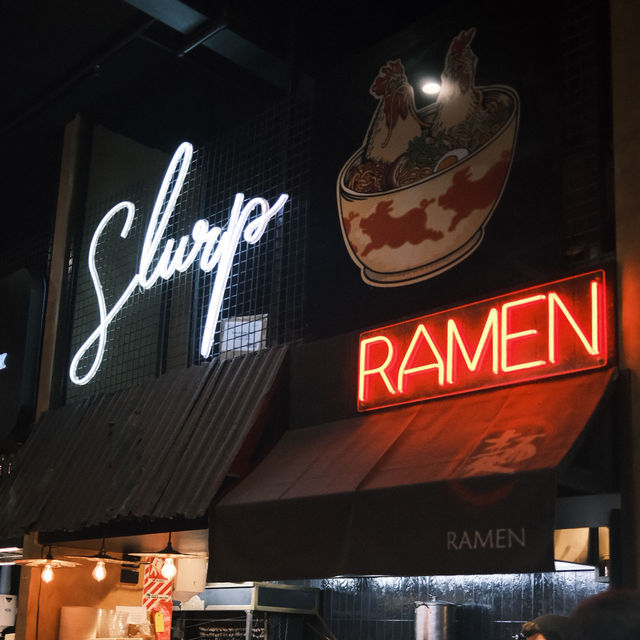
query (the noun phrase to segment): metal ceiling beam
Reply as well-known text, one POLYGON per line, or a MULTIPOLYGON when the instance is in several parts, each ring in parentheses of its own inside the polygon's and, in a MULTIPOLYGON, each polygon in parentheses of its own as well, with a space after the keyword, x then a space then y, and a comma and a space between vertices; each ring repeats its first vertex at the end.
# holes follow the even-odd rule
POLYGON ((187 34, 192 32, 203 25, 208 21, 207 17, 178 0, 124 0, 129 4, 159 21, 183 34, 187 34))
MULTIPOLYGON (((235 32, 223 21, 212 21, 206 16, 179 0, 124 0, 129 4, 187 37, 189 41, 177 55, 183 55, 200 44, 281 89, 289 91, 293 84, 291 65, 244 38, 235 32)), ((295 79, 296 90, 307 92, 313 88, 313 80, 300 72, 295 79)))

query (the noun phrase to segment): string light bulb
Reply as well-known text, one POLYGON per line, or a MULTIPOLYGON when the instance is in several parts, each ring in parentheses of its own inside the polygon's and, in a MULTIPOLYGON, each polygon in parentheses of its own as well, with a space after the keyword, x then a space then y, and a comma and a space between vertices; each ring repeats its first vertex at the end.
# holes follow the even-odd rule
POLYGON ((169 581, 175 577, 177 570, 172 557, 167 557, 164 561, 161 571, 162 576, 169 581))
POLYGON ((106 569, 104 561, 98 561, 92 572, 92 575, 95 580, 99 582, 103 580, 106 576, 106 569))
POLYGON ((53 568, 50 563, 46 563, 42 571, 41 576, 41 580, 46 583, 50 583, 54 577, 53 568))

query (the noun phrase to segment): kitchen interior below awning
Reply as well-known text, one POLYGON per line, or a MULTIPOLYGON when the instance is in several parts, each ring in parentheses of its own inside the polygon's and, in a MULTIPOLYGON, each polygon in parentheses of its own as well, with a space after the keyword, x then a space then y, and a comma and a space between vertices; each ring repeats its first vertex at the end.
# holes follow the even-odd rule
POLYGON ((607 404, 617 372, 611 368, 426 402, 287 432, 262 462, 210 511, 209 581, 227 581, 316 578, 344 575, 429 575, 551 571, 553 567, 553 532, 559 479, 607 404))

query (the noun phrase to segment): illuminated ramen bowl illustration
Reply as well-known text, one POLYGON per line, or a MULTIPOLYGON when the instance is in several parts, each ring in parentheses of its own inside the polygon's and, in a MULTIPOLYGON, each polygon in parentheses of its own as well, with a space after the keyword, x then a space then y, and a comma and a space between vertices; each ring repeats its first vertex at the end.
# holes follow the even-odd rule
MULTIPOLYGON (((498 100, 508 106, 508 116, 498 129, 479 147, 470 152, 463 148, 451 150, 440 159, 431 175, 407 185, 374 193, 361 193, 347 187, 347 179, 362 162, 364 148, 359 149, 346 163, 339 175, 337 195, 343 236, 351 257, 360 268, 364 281, 376 286, 397 286, 433 277, 465 259, 482 241, 484 229, 502 194, 510 169, 518 127, 519 103, 517 95, 510 87, 496 86, 482 88, 484 99, 498 100)), ((425 121, 432 117, 435 106, 431 105, 419 113, 425 121)))

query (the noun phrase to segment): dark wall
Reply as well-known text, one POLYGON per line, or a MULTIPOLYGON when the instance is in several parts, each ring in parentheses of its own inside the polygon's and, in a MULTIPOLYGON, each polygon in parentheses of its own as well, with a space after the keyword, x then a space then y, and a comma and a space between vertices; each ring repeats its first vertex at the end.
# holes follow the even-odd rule
POLYGON ((415 636, 415 601, 429 601, 432 597, 457 604, 454 640, 510 640, 520 629, 521 623, 545 613, 568 614, 579 601, 607 588, 608 584, 596 582, 592 571, 570 571, 542 574, 502 574, 498 575, 371 578, 338 578, 308 583, 322 589, 324 593, 322 616, 338 640, 413 640, 415 636))
POLYGON ((358 347, 358 333, 342 334, 331 338, 294 346, 291 350, 290 405, 290 426, 295 428, 331 422, 356 416, 358 347))
MULTIPOLYGON (((547 281, 603 263, 613 248, 613 220, 610 203, 610 136, 608 112, 607 3, 590 0, 562 0, 523 7, 505 2, 447 3, 400 34, 376 45, 365 55, 356 56, 326 74, 317 99, 318 127, 314 153, 319 161, 315 172, 309 267, 308 316, 310 338, 316 339, 347 331, 363 329, 547 281), (401 59, 410 85, 414 88, 417 109, 427 109, 428 99, 417 90, 424 75, 439 77, 449 42, 464 29, 477 28, 471 47, 477 57, 476 86, 507 85, 519 93, 519 124, 508 179, 478 246, 461 261, 437 272, 435 257, 428 280, 407 282, 417 271, 406 272, 404 285, 364 282, 354 261, 349 256, 342 235, 336 201, 336 181, 343 164, 359 149, 378 103, 368 91, 380 67, 387 61, 401 59)), ((372 228, 385 217, 369 200, 369 209, 346 203, 343 215, 352 230, 360 219, 372 228)), ((404 212, 405 200, 383 184, 382 189, 397 216, 404 212)), ((359 237, 354 250, 366 264, 377 251, 373 237, 367 248, 359 237)), ((437 244, 442 238, 418 246, 430 258, 438 254, 437 244)), ((429 205, 427 212, 428 225, 437 227, 437 209, 429 205)), ((440 198, 438 187, 424 185, 421 193, 440 198)), ((402 233, 396 222, 386 233, 402 233)))

